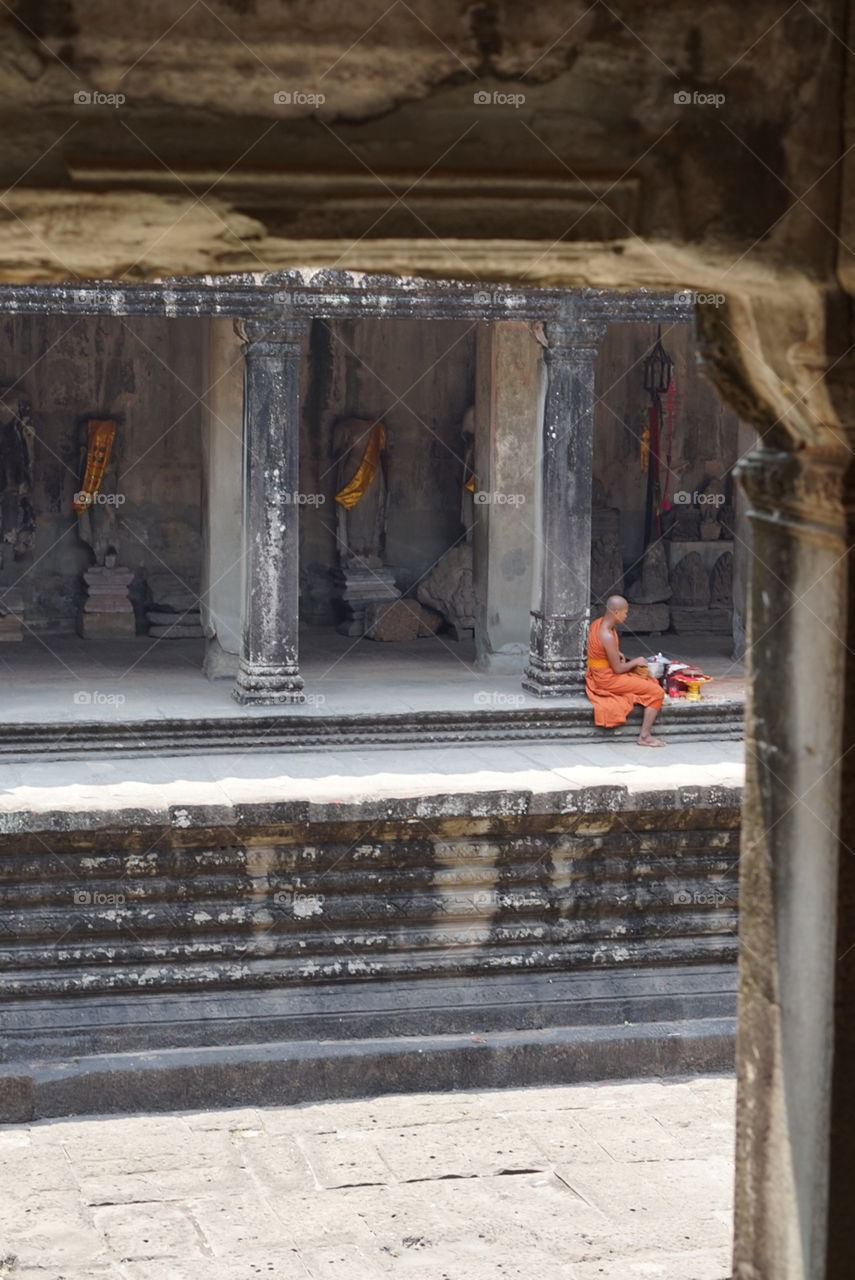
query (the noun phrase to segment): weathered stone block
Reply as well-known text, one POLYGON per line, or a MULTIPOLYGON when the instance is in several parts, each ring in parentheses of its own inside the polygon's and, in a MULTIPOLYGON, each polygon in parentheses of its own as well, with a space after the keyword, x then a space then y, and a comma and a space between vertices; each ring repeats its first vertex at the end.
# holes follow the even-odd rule
POLYGON ((731 607, 733 596, 733 556, 732 552, 727 552, 717 560, 710 574, 710 586, 711 606, 731 607))
POLYGON ((631 604, 626 626, 630 630, 634 632, 660 632, 668 630, 671 622, 671 611, 666 603, 656 603, 652 604, 631 604))
POLYGON ((617 533, 604 533, 593 539, 591 551, 591 599, 597 602, 604 602, 609 595, 623 592, 623 563, 619 537, 617 533))
POLYGON ((407 641, 435 634, 442 622, 441 614, 411 599, 396 601, 391 604, 372 604, 367 607, 365 618, 366 624, 365 635, 367 639, 390 642, 399 641, 407 641))
POLYGON ((671 619, 673 630, 678 633, 714 633, 729 634, 732 627, 732 615, 731 610, 724 608, 683 607, 676 606, 671 608, 671 619))
POLYGON ((674 568, 671 575, 672 594, 672 604, 677 606, 706 607, 710 600, 710 586, 708 573, 698 552, 691 552, 680 560, 674 568))
POLYGON ((97 612, 85 610, 79 614, 77 628, 79 635, 86 639, 133 639, 136 635, 135 615, 131 612, 97 612))
POLYGON ((447 551, 436 564, 431 572, 417 587, 417 596, 419 601, 438 612, 459 632, 473 629, 475 625, 475 603, 472 564, 472 545, 467 543, 461 543, 447 551))
POLYGON ((652 604, 668 601, 672 593, 664 545, 659 541, 649 546, 644 554, 640 578, 634 583, 628 592, 628 598, 631 603, 652 604))
POLYGON ((185 583, 177 578, 174 574, 165 572, 155 572, 147 574, 147 585, 154 607, 181 612, 199 608, 199 597, 198 584, 194 582, 185 583))

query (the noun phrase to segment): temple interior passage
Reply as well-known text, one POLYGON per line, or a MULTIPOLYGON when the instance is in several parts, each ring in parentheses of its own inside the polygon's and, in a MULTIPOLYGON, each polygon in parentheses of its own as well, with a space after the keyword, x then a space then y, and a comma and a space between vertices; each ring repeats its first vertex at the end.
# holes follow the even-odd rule
MULTIPOLYGON (((2 363, 0 638, 22 687, 2 713, 14 721, 25 705, 41 716, 52 688, 82 685, 76 719, 97 710, 89 674, 101 662, 109 682, 142 668, 186 678, 188 665, 219 685, 203 698, 220 715, 234 685, 241 703, 299 703, 310 671, 315 711, 329 697, 321 688, 383 672, 391 707, 393 684, 418 690, 427 673, 443 685, 427 698, 455 701, 459 679, 477 694, 486 674, 508 681, 518 694, 580 695, 577 624, 565 635, 549 612, 599 615, 610 592, 624 592, 631 603, 626 635, 638 649, 694 662, 719 680, 738 681, 744 645, 745 568, 750 540, 732 469, 755 439, 705 378, 681 296, 647 303, 637 319, 599 320, 595 331, 511 317, 522 302, 534 315, 556 302, 543 293, 510 296, 505 311, 438 303, 421 284, 432 306, 427 315, 317 315, 305 321, 243 321, 203 315, 5 315, 2 363), (542 432, 552 412, 569 436, 572 464, 543 459, 542 432), (252 563, 257 528, 276 508, 286 535, 252 563), (560 601, 580 555, 590 563, 586 582, 571 582, 571 603, 560 601), (563 380, 575 366, 589 370, 587 383, 563 380), (566 528, 549 527, 560 507, 570 511, 566 528), (534 674, 523 694, 518 685, 534 653, 534 674), (277 386, 278 369, 288 368, 287 395, 277 386), (712 671, 721 654, 738 665, 712 671), (103 647, 128 643, 124 659, 103 647)), ((118 716, 132 715, 128 698, 108 704, 118 716)))
MULTIPOLYGON (((41 643, 4 646, 0 652, 0 675, 5 685, 3 722, 37 724, 175 718, 251 719, 270 715, 271 707, 238 706, 222 683, 209 681, 202 672, 204 641, 187 639, 160 645, 143 636, 130 642, 102 641, 95 645, 72 635, 41 643)), ((446 711, 491 716, 499 726, 510 712, 537 710, 538 697, 522 689, 517 674, 477 670, 473 640, 456 643, 441 635, 419 644, 417 661, 411 643, 401 641, 378 645, 357 642, 328 627, 308 626, 301 629, 305 700, 287 708, 288 715, 304 721, 327 717, 393 715, 416 711, 446 711)), ((741 721, 744 696, 744 662, 732 658, 727 637, 685 636, 676 652, 680 659, 703 667, 714 679, 704 688, 704 703, 731 709, 735 729, 741 721)), ((555 700, 556 707, 576 707, 590 720, 590 706, 582 695, 569 695, 555 700)), ((645 637, 629 637, 624 646, 629 657, 646 653, 645 637)))
POLYGON ((138 317, 7 315, 0 320, 0 409, 4 418, 0 438, 0 598, 2 639, 40 647, 42 638, 79 633, 90 643, 147 635, 198 635, 203 481, 201 462, 202 323, 193 320, 138 317), (88 507, 78 500, 88 479, 95 487, 88 507))

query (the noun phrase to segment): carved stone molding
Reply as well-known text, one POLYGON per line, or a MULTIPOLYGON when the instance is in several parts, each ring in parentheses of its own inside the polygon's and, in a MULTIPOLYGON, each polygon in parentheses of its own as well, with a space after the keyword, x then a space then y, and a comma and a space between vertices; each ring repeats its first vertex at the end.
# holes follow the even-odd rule
POLYGON ((545 325, 545 334, 548 344, 543 356, 548 362, 557 359, 596 359, 607 328, 607 321, 603 318, 595 318, 583 314, 572 319, 562 317, 545 325))
POLYGON ((750 499, 753 517, 773 519, 837 535, 843 534, 845 526, 844 489, 845 470, 849 456, 845 450, 811 449, 797 451, 777 450, 761 446, 746 455, 736 468, 736 474, 750 499))
POLYGON ((254 318, 280 325, 283 306, 292 318, 375 316, 436 319, 533 320, 571 324, 579 328, 612 322, 685 323, 694 320, 694 308, 685 291, 534 288, 494 283, 490 281, 472 283, 391 276, 338 270, 294 271, 176 279, 136 284, 94 280, 77 285, 0 285, 0 314, 25 314, 192 317, 223 316, 254 318))
POLYGON ((308 330, 308 322, 302 318, 271 319, 243 317, 235 320, 234 325, 235 332, 243 345, 247 357, 256 354, 266 354, 266 348, 273 348, 274 352, 284 346, 299 346, 308 330))

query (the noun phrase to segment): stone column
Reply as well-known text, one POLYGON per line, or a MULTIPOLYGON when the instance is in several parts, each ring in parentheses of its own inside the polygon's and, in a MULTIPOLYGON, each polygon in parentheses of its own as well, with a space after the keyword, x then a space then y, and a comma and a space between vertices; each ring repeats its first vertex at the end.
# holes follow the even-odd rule
POLYGON ((242 504, 243 404, 244 360, 233 322, 227 317, 215 317, 205 322, 209 330, 205 364, 205 388, 203 438, 203 535, 201 615, 207 641, 204 671, 209 678, 236 678, 241 648, 243 599, 244 592, 242 536, 243 522, 242 504))
POLYGON ((606 323, 580 318, 572 323, 550 323, 545 327, 548 346, 545 355, 547 378, 541 438, 540 480, 540 516, 535 529, 535 606, 532 611, 529 661, 522 687, 541 696, 577 693, 583 689, 590 587, 592 465, 596 359, 606 323))
MULTIPOLYGON (((733 544, 733 568, 732 601, 733 615, 732 628, 733 648, 732 655, 735 660, 741 661, 745 658, 746 646, 747 595, 751 555, 751 530, 748 514, 748 502, 743 485, 737 485, 735 495, 735 536, 733 544)), ((756 430, 752 425, 739 420, 737 430, 737 456, 741 459, 757 446, 758 439, 756 430)))
POLYGON ((241 658, 233 697, 240 703, 269 704, 303 701, 302 682, 298 668, 299 556, 299 379, 302 342, 307 326, 301 321, 276 319, 238 321, 245 357, 244 407, 244 492, 243 513, 245 573, 241 658))
POLYGON ((855 713, 851 569, 847 569, 847 545, 851 546, 842 499, 847 452, 807 448, 791 451, 760 447, 738 468, 751 503, 752 551, 748 632, 749 695, 741 866, 736 1205, 734 1280, 843 1280, 851 1274, 851 1221, 855 1190, 855 863, 853 735, 847 717, 855 713))
POLYGON ((475 423, 475 472, 482 501, 475 504, 474 551, 474 581, 476 601, 476 665, 484 671, 522 672, 528 658, 533 560, 537 440, 541 421, 540 402, 541 349, 528 322, 506 321, 479 325, 477 339, 475 423))

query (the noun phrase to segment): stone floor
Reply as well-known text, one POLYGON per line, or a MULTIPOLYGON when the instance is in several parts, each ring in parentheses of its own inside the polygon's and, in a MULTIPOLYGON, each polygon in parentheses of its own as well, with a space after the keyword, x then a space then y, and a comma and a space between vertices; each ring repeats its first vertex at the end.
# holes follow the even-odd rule
POLYGON ((734 1086, 730 1078, 709 1078, 411 1096, 272 1109, 43 1121, 28 1127, 0 1127, 0 1277, 21 1280, 331 1280, 723 1280, 729 1276, 734 1086))
POLYGON ((97 825, 97 816, 133 809, 135 821, 170 821, 170 807, 214 806, 227 817, 234 806, 293 800, 320 803, 356 804, 380 798, 525 791, 544 793, 608 784, 627 787, 629 794, 696 786, 742 787, 744 779, 744 743, 733 740, 718 741, 676 740, 664 749, 643 749, 631 741, 608 743, 519 743, 479 745, 314 751, 129 758, 4 762, 0 775, 0 814, 25 816, 56 812, 88 814, 97 825))
MULTIPOLYGON (((240 707, 231 697, 231 680, 209 681, 202 673, 204 641, 136 639, 124 642, 88 642, 73 636, 51 636, 0 645, 0 679, 3 683, 2 722, 22 723, 270 716, 271 707, 240 707)), ((501 716, 508 710, 543 706, 545 701, 522 691, 519 674, 478 672, 474 665, 474 646, 469 642, 456 644, 445 635, 407 643, 378 643, 341 637, 332 628, 313 628, 301 634, 301 669, 305 682, 306 702, 277 708, 275 713, 301 717, 392 714, 416 711, 486 711, 501 716)), ((661 647, 667 656, 696 663, 715 678, 704 690, 705 701, 744 701, 744 667, 727 656, 731 644, 727 638, 685 636, 647 641, 627 639, 625 647, 628 657, 661 647)), ((548 706, 586 704, 584 699, 549 699, 548 706)))

